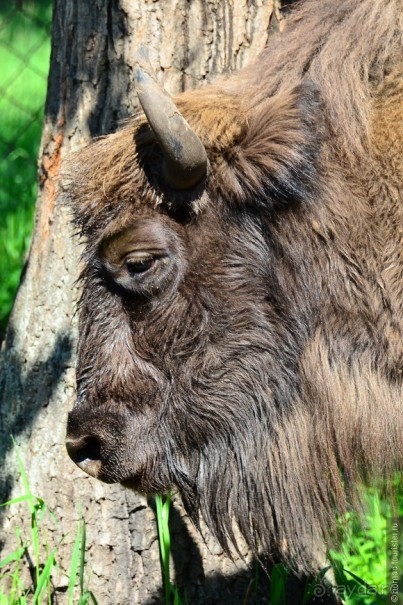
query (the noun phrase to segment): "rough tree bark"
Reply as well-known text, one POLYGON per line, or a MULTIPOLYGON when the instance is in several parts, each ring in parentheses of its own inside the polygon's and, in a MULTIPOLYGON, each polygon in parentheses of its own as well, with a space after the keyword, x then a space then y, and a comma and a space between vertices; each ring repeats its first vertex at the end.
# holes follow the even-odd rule
MULTIPOLYGON (((78 243, 72 239, 68 211, 57 198, 57 179, 64 157, 96 136, 113 131, 121 120, 132 114, 137 103, 132 77, 134 51, 142 42, 150 46, 152 63, 159 68, 158 76, 170 93, 202 85, 217 73, 239 68, 258 54, 265 44, 271 28, 279 26, 279 4, 273 0, 98 0, 91 2, 76 0, 55 0, 53 42, 45 120, 39 163, 39 190, 33 241, 1 354, 0 383, 1 406, 0 411, 1 497, 3 501, 21 493, 10 434, 18 441, 34 493, 43 498, 61 522, 47 528, 49 543, 56 545, 62 535, 67 534, 58 556, 58 565, 67 570, 74 536, 73 525, 83 512, 87 525, 88 567, 92 572, 91 586, 100 604, 148 604, 161 602, 161 575, 154 512, 145 499, 118 486, 103 485, 86 476, 69 461, 64 446, 66 415, 74 400, 74 355, 76 335, 75 304, 77 300, 78 243)), ((242 604, 253 573, 241 560, 231 563, 205 531, 205 541, 199 538, 187 521, 177 500, 172 519, 173 545, 173 573, 176 582, 191 604, 242 604)), ((30 521, 23 508, 17 515, 15 508, 3 510, 2 539, 5 554, 14 544, 13 524, 28 528, 30 521)), ((65 603, 68 579, 61 572, 55 579, 55 603, 65 603)))

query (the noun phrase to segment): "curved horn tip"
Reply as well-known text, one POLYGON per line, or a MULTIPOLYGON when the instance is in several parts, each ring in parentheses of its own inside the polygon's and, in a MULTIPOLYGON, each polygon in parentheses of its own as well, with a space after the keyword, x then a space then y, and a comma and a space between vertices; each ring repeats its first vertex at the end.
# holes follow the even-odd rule
POLYGON ((173 187, 179 189, 191 188, 203 180, 207 170, 207 155, 203 144, 176 107, 172 99, 158 83, 155 74, 149 61, 147 47, 141 45, 137 51, 134 72, 136 88, 139 100, 149 123, 163 152, 164 158, 164 173, 166 181, 173 187))

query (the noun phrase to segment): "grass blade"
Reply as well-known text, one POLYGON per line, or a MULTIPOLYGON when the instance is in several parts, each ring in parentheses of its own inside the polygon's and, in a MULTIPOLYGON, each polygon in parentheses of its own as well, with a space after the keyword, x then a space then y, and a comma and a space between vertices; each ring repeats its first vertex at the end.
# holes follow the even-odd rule
POLYGON ((32 501, 37 499, 32 494, 29 481, 21 455, 19 448, 13 437, 11 437, 15 449, 20 475, 25 493, 24 495, 28 504, 28 507, 31 514, 31 531, 32 543, 34 554, 36 585, 38 585, 40 577, 39 568, 39 542, 37 518, 38 503, 33 505, 32 501))
POLYGON ((81 546, 80 567, 79 574, 80 582, 80 586, 81 596, 84 592, 84 581, 85 559, 86 537, 86 528, 85 523, 82 524, 81 537, 81 546))
POLYGON ((48 558, 44 567, 41 573, 40 573, 32 603, 32 605, 36 605, 43 589, 46 585, 50 583, 50 579, 52 568, 55 563, 55 557, 58 547, 54 549, 54 550, 48 558))
POLYGON ((285 587, 287 575, 288 575, 286 570, 282 564, 278 564, 273 566, 270 576, 270 605, 280 605, 285 603, 285 587))
POLYGON ((379 593, 375 590, 374 586, 371 585, 361 578, 352 572, 347 569, 344 568, 344 571, 352 577, 357 584, 363 587, 368 590, 371 595, 376 596, 380 596, 379 593))
POLYGON ((24 501, 31 500, 35 500, 40 503, 44 504, 44 502, 42 499, 32 495, 33 494, 27 494, 29 495, 25 495, 14 498, 1 504, 0 503, 0 507, 10 506, 24 501))
POLYGON ((170 605, 171 601, 171 589, 169 563, 170 551, 169 515, 171 501, 168 495, 164 502, 161 495, 157 495, 155 498, 157 514, 157 525, 162 567, 162 572, 164 583, 165 605, 170 605))
POLYGON ((19 561, 22 557, 26 551, 26 547, 22 547, 11 553, 3 559, 0 562, 0 568, 1 568, 5 566, 9 563, 13 561, 19 561))
POLYGON ((178 591, 175 587, 174 592, 174 598, 173 605, 181 605, 181 603, 178 591))
POLYGON ((82 527, 81 522, 78 527, 76 538, 74 544, 70 568, 68 590, 68 605, 73 605, 74 591, 77 575, 78 566, 80 561, 80 550, 82 538, 82 527))
POLYGON ((94 605, 98 605, 97 599, 95 597, 92 591, 90 591, 86 590, 82 595, 79 600, 78 605, 87 605, 90 599, 94 605))

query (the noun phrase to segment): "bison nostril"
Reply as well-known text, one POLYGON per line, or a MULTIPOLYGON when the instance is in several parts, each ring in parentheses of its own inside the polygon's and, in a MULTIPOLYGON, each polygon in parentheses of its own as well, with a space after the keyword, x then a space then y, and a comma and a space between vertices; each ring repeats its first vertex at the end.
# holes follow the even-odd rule
POLYGON ((101 449, 100 444, 97 438, 92 436, 86 436, 81 438, 72 440, 71 439, 66 441, 66 448, 71 459, 78 465, 85 461, 101 461, 101 449))

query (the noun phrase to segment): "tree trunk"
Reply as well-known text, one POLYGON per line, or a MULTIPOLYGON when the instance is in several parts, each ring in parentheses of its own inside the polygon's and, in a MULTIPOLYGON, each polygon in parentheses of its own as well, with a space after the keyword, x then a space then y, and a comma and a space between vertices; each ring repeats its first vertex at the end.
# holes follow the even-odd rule
MULTIPOLYGON (((77 324, 74 309, 79 293, 75 282, 78 272, 79 244, 72 237, 69 212, 57 198, 57 179, 64 157, 96 136, 113 131, 119 122, 132 114, 137 102, 132 76, 135 49, 142 43, 149 45, 151 60, 167 90, 172 93, 204 84, 216 73, 239 68, 259 53, 266 43, 269 30, 280 14, 275 0, 132 0, 84 2, 77 0, 55 0, 53 42, 46 112, 39 163, 39 188, 34 235, 31 248, 1 354, 0 387, 3 402, 0 411, 1 500, 6 500, 23 493, 10 434, 16 439, 34 493, 44 499, 59 521, 46 520, 47 542, 51 550, 65 537, 56 557, 60 569, 68 570, 77 519, 84 515, 87 529, 87 568, 92 571, 90 586, 101 605, 162 603, 162 581, 154 511, 145 498, 117 486, 103 485, 85 475, 68 460, 64 445, 66 416, 74 401, 74 356, 77 324)), ((190 604, 258 602, 245 596, 255 572, 239 559, 234 563, 227 559, 206 531, 204 542, 189 524, 176 498, 171 527, 173 546, 173 579, 190 604)), ((15 506, 3 508, 3 556, 15 547, 15 525, 29 533, 30 519, 24 502, 19 509, 15 506)), ((67 603, 68 576, 59 571, 54 574, 54 603, 67 603)))

